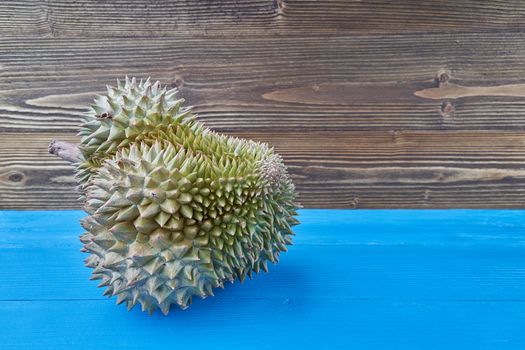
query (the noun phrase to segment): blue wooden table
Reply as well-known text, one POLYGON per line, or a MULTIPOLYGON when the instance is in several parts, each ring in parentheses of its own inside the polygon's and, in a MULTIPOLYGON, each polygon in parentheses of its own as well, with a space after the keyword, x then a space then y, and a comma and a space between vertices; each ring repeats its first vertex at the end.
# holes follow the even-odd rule
POLYGON ((167 318, 158 313, 151 317, 136 308, 128 313, 124 305, 116 306, 115 300, 103 298, 95 280, 89 282, 90 270, 84 267, 78 236, 82 232, 77 220, 84 215, 79 211, 0 211, 0 349, 104 349, 108 348, 167 349, 283 349, 306 349, 525 349, 525 211, 422 210, 302 210, 295 243, 276 266, 270 266, 270 271, 242 284, 229 285, 213 298, 198 300, 186 311, 172 312, 167 318))

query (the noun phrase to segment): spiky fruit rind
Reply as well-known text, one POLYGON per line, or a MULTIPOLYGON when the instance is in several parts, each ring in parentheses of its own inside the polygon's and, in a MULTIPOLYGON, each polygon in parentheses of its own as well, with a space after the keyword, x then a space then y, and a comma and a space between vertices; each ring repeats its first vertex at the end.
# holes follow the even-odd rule
MULTIPOLYGON (((117 303, 126 302, 129 309, 140 303, 143 309, 152 312, 158 307, 166 315, 173 303, 185 308, 190 304, 193 296, 205 297, 213 294, 213 288, 222 287, 225 281, 243 280, 254 272, 267 269, 267 261, 277 262, 279 255, 292 240, 292 226, 297 224, 294 187, 287 174, 282 159, 264 144, 217 134, 193 119, 179 118, 169 115, 157 119, 171 122, 155 124, 155 128, 142 130, 140 137, 135 137, 131 143, 118 146, 112 153, 111 142, 100 140, 98 148, 90 155, 101 159, 98 149, 104 145, 110 145, 104 159, 93 168, 83 187, 86 200, 85 208, 89 215, 81 223, 87 231, 81 238, 85 250, 91 253, 85 264, 94 269, 93 278, 102 280, 101 286, 106 287, 106 295, 117 295, 117 303)), ((120 90, 128 91, 133 83, 129 80, 120 90)), ((86 163, 92 159, 86 152, 86 163)))
POLYGON ((161 86, 159 82, 151 82, 150 79, 138 82, 134 78, 130 80, 126 78, 125 83, 118 82, 117 87, 107 86, 107 95, 97 96, 94 103, 86 114, 79 133, 81 137, 80 148, 83 158, 78 167, 78 178, 82 188, 105 160, 111 158, 119 149, 141 140, 145 134, 157 130, 158 126, 178 124, 192 123, 193 117, 188 109, 182 107, 183 99, 177 98, 177 89, 168 89, 161 86))

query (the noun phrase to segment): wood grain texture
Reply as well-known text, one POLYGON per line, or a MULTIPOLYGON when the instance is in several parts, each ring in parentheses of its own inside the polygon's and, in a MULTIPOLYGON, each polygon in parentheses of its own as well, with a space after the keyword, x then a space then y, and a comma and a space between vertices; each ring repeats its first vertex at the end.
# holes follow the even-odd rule
POLYGON ((251 35, 266 31, 277 34, 310 31, 329 33, 350 30, 357 33, 444 32, 503 30, 519 30, 525 27, 525 4, 519 0, 499 0, 495 1, 469 0, 456 1, 452 0, 405 0, 401 1, 361 0, 262 0, 178 1, 161 0, 153 1, 108 1, 78 0, 73 3, 66 0, 27 0, 23 1, 3 1, 0 5, 0 34, 14 36, 30 35, 75 37, 80 36, 148 36, 152 37, 169 36, 179 33, 191 33, 195 35, 217 36, 228 33, 251 35))
POLYGON ((521 210, 370 210, 350 211, 328 210, 301 210, 293 246, 281 256, 279 264, 269 266, 269 272, 257 275, 243 283, 227 284, 224 290, 216 290, 215 296, 204 300, 198 299, 186 311, 174 310, 167 316, 156 313, 150 317, 136 308, 128 313, 124 305, 116 306, 114 300, 103 297, 97 281, 88 281, 91 271, 82 265, 87 254, 79 253, 81 228, 77 221, 86 214, 79 211, 0 211, 0 280, 7 281, 0 290, 0 323, 9 327, 0 327, 0 349, 70 349, 83 348, 106 349, 171 349, 179 347, 195 349, 246 349, 247 344, 258 349, 444 349, 520 349, 524 347, 525 295, 525 212, 521 210))
MULTIPOLYGON (((377 131, 273 132, 251 132, 233 131, 232 135, 267 142, 283 155, 300 195, 300 202, 307 207, 372 208, 392 208, 415 207, 432 208, 463 207, 482 208, 494 206, 505 208, 525 206, 525 171, 523 167, 525 152, 523 137, 520 132, 436 131, 412 131, 388 132, 377 131)), ((79 206, 74 188, 73 168, 65 162, 46 153, 48 140, 55 137, 71 142, 75 142, 75 137, 69 134, 37 133, 18 133, 0 133, 0 199, 11 208, 25 208, 29 206, 40 208, 75 208, 79 206), (20 139, 31 140, 21 144, 20 139)))
POLYGON ((523 208, 524 180, 520 167, 525 151, 525 49, 521 32, 525 23, 525 4, 520 1, 323 1, 272 1, 260 0, 188 2, 184 1, 126 2, 35 0, 26 2, 6 1, 0 4, 0 45, 0 184, 0 208, 77 208, 70 167, 43 154, 49 140, 66 134, 66 141, 73 139, 85 107, 106 85, 125 75, 158 79, 179 91, 203 121, 214 129, 271 143, 285 156, 301 194, 302 203, 309 207, 393 208, 400 207, 490 207, 523 208), (8 180, 14 172, 24 173, 23 180, 8 180))
POLYGON ((7 54, 0 56, 0 129, 5 131, 16 130, 41 130, 76 131, 81 113, 97 92, 103 92, 106 85, 127 74, 142 77, 150 76, 180 90, 183 97, 210 126, 225 131, 244 129, 332 130, 381 129, 479 129, 483 130, 524 128, 523 110, 524 98, 510 93, 497 96, 477 96, 455 99, 429 99, 416 96, 416 91, 437 86, 436 75, 441 71, 448 72, 447 79, 468 86, 486 86, 525 82, 525 48, 519 35, 504 36, 499 34, 484 34, 481 42, 479 34, 430 34, 382 36, 278 37, 223 38, 219 40, 195 38, 129 39, 33 39, 0 39, 0 45, 7 54))

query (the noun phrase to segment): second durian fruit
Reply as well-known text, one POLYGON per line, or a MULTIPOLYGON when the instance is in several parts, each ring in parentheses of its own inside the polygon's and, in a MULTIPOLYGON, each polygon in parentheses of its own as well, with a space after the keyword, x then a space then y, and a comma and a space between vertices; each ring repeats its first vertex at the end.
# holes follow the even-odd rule
POLYGON ((166 315, 174 304, 186 309, 194 296, 212 296, 214 288, 223 286, 225 281, 243 280, 262 269, 266 272, 268 260, 274 264, 292 241, 292 226, 296 225, 296 194, 281 157, 265 144, 218 134, 197 121, 189 109, 183 107, 175 89, 168 90, 156 82, 128 80, 108 88, 108 94, 97 98, 80 130, 82 158, 77 168, 79 186, 88 216, 81 221, 87 232, 81 236, 85 251, 90 253, 85 265, 93 269, 93 279, 101 280, 100 286, 106 287, 105 295, 117 297, 117 303, 126 303, 129 309, 140 303, 143 310, 152 314, 157 307, 166 315))

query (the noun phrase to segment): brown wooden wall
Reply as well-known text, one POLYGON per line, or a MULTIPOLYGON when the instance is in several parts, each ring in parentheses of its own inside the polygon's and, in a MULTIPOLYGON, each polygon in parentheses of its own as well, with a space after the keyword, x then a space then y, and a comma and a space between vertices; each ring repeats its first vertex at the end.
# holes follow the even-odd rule
POLYGON ((204 122, 221 131, 268 142, 284 155, 306 207, 373 208, 524 207, 525 199, 525 1, 517 0, 331 0, 115 1, 21 0, 0 2, 0 208, 78 208, 71 167, 46 152, 48 141, 53 138, 76 141, 75 132, 85 105, 108 84, 125 75, 156 78, 171 86, 177 86, 204 122))

